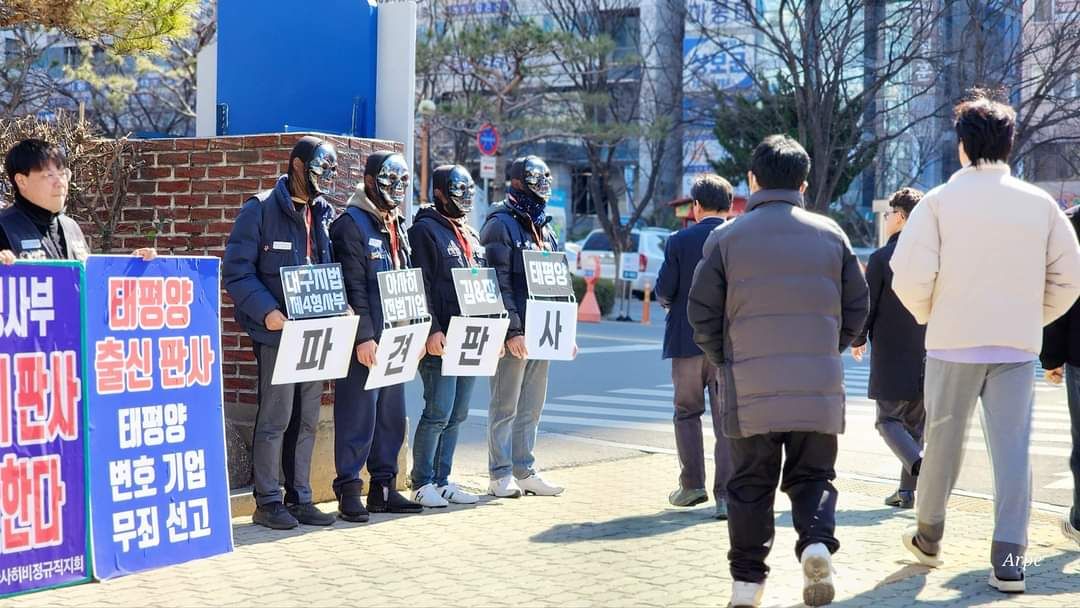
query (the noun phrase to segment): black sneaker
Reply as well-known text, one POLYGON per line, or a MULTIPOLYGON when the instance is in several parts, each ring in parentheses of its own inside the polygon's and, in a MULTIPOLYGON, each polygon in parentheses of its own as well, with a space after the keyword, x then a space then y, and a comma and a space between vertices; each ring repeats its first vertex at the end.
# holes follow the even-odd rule
POLYGON ((289 512, 281 502, 274 502, 258 506, 252 517, 253 523, 272 529, 279 530, 286 530, 296 528, 299 524, 298 520, 289 512))
POLYGON ((370 512, 377 513, 386 513, 411 514, 423 512, 423 505, 408 499, 394 488, 372 483, 367 499, 367 507, 370 512))
POLYGON ((288 512, 295 517, 298 522, 305 525, 322 526, 327 526, 332 525, 336 518, 331 514, 322 512, 313 503, 296 503, 287 506, 288 512))
POLYGON ((358 482, 353 482, 342 487, 338 492, 338 517, 346 521, 357 523, 361 523, 369 521, 369 513, 363 504, 362 495, 362 485, 358 482))
POLYGON ((913 491, 898 490, 884 500, 885 505, 902 509, 913 509, 915 502, 913 491))

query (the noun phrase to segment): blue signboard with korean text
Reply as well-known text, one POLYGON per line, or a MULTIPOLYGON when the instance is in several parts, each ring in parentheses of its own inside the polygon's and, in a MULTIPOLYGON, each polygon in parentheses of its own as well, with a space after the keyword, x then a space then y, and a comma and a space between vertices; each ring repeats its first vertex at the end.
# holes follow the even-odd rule
POLYGON ((80 328, 81 267, 75 262, 34 263, 0 267, 0 597, 89 580, 88 537, 84 423, 83 352, 80 328))
POLYGON ((95 578, 104 579, 231 551, 232 544, 224 435, 220 326, 220 260, 213 258, 164 257, 148 263, 131 256, 91 256, 86 263, 86 342, 89 363, 87 377, 90 432, 90 487, 95 578))

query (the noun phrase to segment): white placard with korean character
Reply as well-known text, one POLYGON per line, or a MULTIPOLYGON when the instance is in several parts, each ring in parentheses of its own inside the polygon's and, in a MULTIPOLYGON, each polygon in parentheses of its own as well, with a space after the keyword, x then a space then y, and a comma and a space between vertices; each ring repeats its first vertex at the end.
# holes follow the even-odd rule
POLYGON ((401 322, 428 319, 429 315, 423 278, 420 269, 413 269, 378 272, 377 277, 383 314, 383 320, 385 324, 390 325, 401 322))
POLYGON ((346 377, 360 317, 353 315, 348 316, 286 321, 283 328, 272 380, 274 385, 335 379, 346 377))
POLYGON ((370 369, 365 387, 368 390, 411 381, 415 376, 421 355, 425 350, 431 322, 426 321, 419 323, 394 327, 384 330, 378 342, 374 366, 370 369))
POLYGON ((503 318, 465 317, 455 316, 451 318, 447 332, 441 372, 443 376, 494 376, 499 359, 499 353, 504 341, 509 325, 509 319, 503 318))
POLYGON ((529 296, 533 298, 542 297, 565 297, 573 299, 574 295, 570 271, 564 252, 532 251, 522 251, 523 260, 529 296))
POLYGON ((342 315, 346 314, 348 309, 341 267, 339 263, 327 264, 281 267, 280 274, 286 306, 286 311, 288 319, 299 319, 342 315))
POLYGON ((572 302, 562 302, 530 299, 527 303, 525 325, 525 343, 528 359, 541 360, 572 360, 574 356, 574 347, 576 343, 577 315, 577 304, 572 302))

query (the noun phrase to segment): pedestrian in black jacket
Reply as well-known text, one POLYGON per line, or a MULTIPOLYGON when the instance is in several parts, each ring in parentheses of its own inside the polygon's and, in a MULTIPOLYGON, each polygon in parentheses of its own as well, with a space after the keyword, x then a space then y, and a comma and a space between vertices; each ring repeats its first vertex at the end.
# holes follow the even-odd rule
POLYGON ((708 392, 715 440, 714 455, 715 473, 713 487, 716 519, 727 519, 726 487, 731 471, 731 460, 728 442, 722 431, 717 370, 693 341, 692 330, 687 319, 687 299, 695 268, 702 258, 704 242, 711 232, 723 224, 729 212, 733 194, 730 183, 715 174, 698 177, 691 189, 693 204, 692 213, 697 223, 670 236, 665 246, 665 257, 657 277, 655 292, 658 300, 667 311, 662 358, 670 359, 674 389, 674 415, 675 437, 680 466, 679 487, 669 495, 669 502, 675 506, 692 506, 707 500, 703 439, 701 419, 705 409, 705 392, 708 392))
POLYGON ((551 172, 541 158, 530 156, 516 159, 508 171, 512 180, 505 201, 496 205, 487 218, 481 232, 481 241, 485 248, 488 262, 496 271, 501 292, 510 322, 506 340, 506 353, 500 360, 495 374, 491 379, 491 399, 489 407, 489 494, 498 497, 517 498, 523 493, 554 496, 563 493, 563 488, 545 481, 535 469, 533 451, 541 413, 546 395, 549 365, 548 360, 529 360, 524 341, 524 324, 528 293, 522 251, 527 250, 557 250, 557 239, 548 227, 551 218, 544 213, 551 190, 551 172))
POLYGON ((463 166, 445 165, 436 168, 433 174, 434 205, 420 209, 409 231, 409 240, 413 250, 413 264, 422 271, 432 315, 432 324, 425 354, 418 369, 424 386, 425 407, 416 428, 413 444, 413 468, 411 474, 413 500, 426 507, 444 507, 451 503, 472 505, 480 498, 461 489, 448 480, 460 426, 468 416, 470 400, 476 380, 476 376, 443 376, 442 367, 446 332, 452 317, 461 314, 453 279, 453 269, 485 266, 485 254, 477 233, 466 221, 472 206, 475 187, 472 177, 463 166))
MULTIPOLYGON (((1080 545, 1080 301, 1077 301, 1066 314, 1045 328, 1040 360, 1048 381, 1055 384, 1065 382, 1072 434, 1072 449, 1069 462, 1073 478, 1073 502, 1070 513, 1061 520, 1060 527, 1066 537, 1080 545)), ((1080 206, 1074 206, 1066 211, 1075 231, 1080 235, 1080 206)))
POLYGON ((789 497, 798 538, 795 549, 804 570, 804 603, 817 606, 831 601, 835 592, 831 575, 831 554, 840 546, 834 534, 837 491, 834 486, 837 436, 844 428, 843 351, 855 339, 864 324, 868 309, 867 284, 847 237, 833 219, 805 211, 803 198, 811 160, 799 142, 778 134, 767 138, 754 150, 748 181, 752 193, 745 214, 710 233, 704 248, 705 254, 695 273, 688 300, 688 316, 696 343, 721 372, 723 431, 730 437, 734 471, 727 487, 730 568, 734 580, 731 605, 758 605, 769 569, 765 562, 774 538, 774 496, 777 483, 789 497))
POLYGON ((872 345, 868 397, 877 401, 877 429, 889 447, 903 464, 899 489, 884 500, 886 505, 906 509, 913 508, 917 477, 921 465, 925 409, 923 401, 923 383, 926 354, 925 347, 926 325, 920 325, 898 299, 892 288, 892 272, 889 263, 908 217, 923 196, 922 192, 912 188, 905 188, 892 195, 885 216, 888 242, 870 256, 866 272, 870 293, 870 311, 864 329, 853 345, 852 354, 856 361, 862 361, 868 337, 872 345))
POLYGON ((418 513, 423 508, 396 491, 397 459, 406 431, 404 384, 398 384, 370 390, 364 389, 384 325, 377 276, 379 272, 409 268, 411 251, 399 209, 405 198, 409 180, 408 166, 400 153, 374 152, 366 158, 363 182, 349 199, 346 211, 331 224, 330 233, 335 259, 341 264, 347 299, 359 319, 354 357, 351 361, 347 376, 336 381, 334 407, 336 477, 332 485, 339 502, 339 516, 347 521, 362 522, 369 520, 369 512, 418 513), (370 485, 365 509, 360 472, 366 463, 370 477, 370 485))
POLYGON ((258 403, 252 447, 254 492, 257 507, 253 517, 254 523, 275 529, 292 529, 300 523, 312 525, 331 525, 334 519, 313 506, 310 482, 310 469, 323 392, 323 381, 273 385, 272 381, 286 309, 280 272, 281 267, 332 262, 328 229, 334 210, 323 196, 333 179, 336 168, 336 152, 330 143, 310 136, 299 139, 290 154, 289 173, 280 177, 274 187, 247 200, 240 211, 226 245, 222 268, 224 285, 233 301, 236 320, 252 338, 258 369, 258 403), (279 484, 279 471, 285 472, 284 504, 279 484), (289 429, 295 411, 297 422, 289 429))

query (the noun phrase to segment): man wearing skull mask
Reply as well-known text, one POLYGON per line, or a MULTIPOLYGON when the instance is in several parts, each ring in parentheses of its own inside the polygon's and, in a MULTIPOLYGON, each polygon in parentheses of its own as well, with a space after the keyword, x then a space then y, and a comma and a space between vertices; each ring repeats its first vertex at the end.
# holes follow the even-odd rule
POLYGON ((421 269, 432 313, 432 325, 426 347, 426 354, 418 369, 424 385, 425 408, 417 425, 413 445, 413 469, 411 473, 413 499, 426 507, 445 507, 449 504, 475 504, 480 498, 462 490, 448 480, 459 427, 468 416, 469 404, 476 378, 471 376, 442 376, 442 359, 446 333, 451 317, 462 314, 456 296, 452 269, 484 266, 484 252, 477 233, 468 223, 467 217, 472 207, 475 185, 471 176, 463 166, 444 165, 436 168, 433 174, 434 206, 422 207, 409 231, 414 266, 421 269))
POLYGON ((510 323, 506 341, 506 355, 501 358, 495 374, 491 379, 491 399, 489 407, 489 494, 499 497, 517 498, 521 493, 548 496, 562 494, 563 488, 546 482, 534 469, 533 450, 542 407, 546 396, 549 362, 545 360, 527 360, 524 337, 524 320, 528 293, 522 250, 555 250, 559 244, 548 226, 552 218, 544 213, 551 191, 551 172, 543 160, 533 155, 515 159, 509 169, 511 181, 506 200, 494 206, 481 231, 481 238, 490 265, 495 268, 510 323))
POLYGON ((331 144, 313 136, 301 137, 291 152, 288 173, 279 178, 273 189, 261 192, 246 201, 237 217, 226 246, 222 267, 223 283, 235 305, 235 318, 253 340, 258 370, 258 402, 253 441, 254 493, 257 505, 253 522, 274 529, 291 529, 302 523, 310 525, 331 525, 335 519, 313 507, 309 476, 323 389, 322 381, 280 385, 271 384, 285 318, 282 311, 286 309, 279 271, 281 267, 332 262, 328 228, 335 212, 324 198, 336 172, 336 151, 331 144), (284 462, 286 492, 283 501, 278 478, 284 462), (294 432, 286 432, 293 412, 299 410, 294 432))
POLYGON ((363 182, 349 199, 347 210, 332 223, 330 232, 335 260, 341 263, 347 298, 352 309, 359 317, 355 351, 347 376, 335 382, 335 462, 337 475, 332 485, 339 504, 339 516, 347 521, 362 522, 369 520, 369 512, 416 513, 422 511, 422 505, 411 501, 396 491, 397 458, 406 430, 404 388, 401 384, 370 390, 364 390, 384 325, 377 273, 410 267, 411 250, 399 208, 404 202, 410 179, 408 166, 401 154, 382 151, 373 153, 366 158, 363 182), (362 482, 358 474, 366 463, 371 478, 366 508, 362 500, 362 482))

